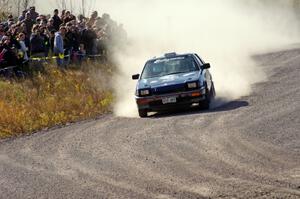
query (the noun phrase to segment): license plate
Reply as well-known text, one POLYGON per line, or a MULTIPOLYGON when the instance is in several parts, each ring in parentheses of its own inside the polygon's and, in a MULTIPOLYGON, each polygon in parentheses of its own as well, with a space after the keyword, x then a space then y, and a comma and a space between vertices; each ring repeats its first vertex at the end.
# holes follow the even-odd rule
POLYGON ((177 98, 175 97, 166 97, 168 98, 163 98, 162 101, 163 105, 164 104, 176 103, 177 102, 177 98))

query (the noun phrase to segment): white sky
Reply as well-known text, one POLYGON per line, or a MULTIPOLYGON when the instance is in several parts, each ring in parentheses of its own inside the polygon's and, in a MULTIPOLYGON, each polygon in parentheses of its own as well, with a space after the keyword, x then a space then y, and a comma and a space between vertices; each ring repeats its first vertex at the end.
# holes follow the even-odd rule
MULTIPOLYGON (((86 3, 89 11, 97 10, 101 16, 104 12, 112 14, 118 14, 118 8, 121 8, 125 3, 125 1, 127 5, 130 1, 122 0, 122 2, 121 2, 117 0, 85 0, 86 3)), ((39 12, 45 14, 52 14, 53 9, 56 8, 60 9, 60 8, 57 4, 58 1, 61 1, 59 0, 35 0, 38 13, 39 12)), ((68 2, 72 2, 77 15, 80 8, 81 3, 81 0, 65 0, 68 2)), ((122 11, 122 9, 119 10, 122 11)))

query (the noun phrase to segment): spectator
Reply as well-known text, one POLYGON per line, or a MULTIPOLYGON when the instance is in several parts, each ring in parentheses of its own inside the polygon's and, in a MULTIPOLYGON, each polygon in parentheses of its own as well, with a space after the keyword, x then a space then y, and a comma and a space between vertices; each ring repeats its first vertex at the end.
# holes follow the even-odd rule
POLYGON ((66 11, 65 16, 63 20, 63 23, 66 24, 74 19, 71 14, 70 11, 66 11))
POLYGON ((56 57, 57 55, 57 62, 58 66, 63 66, 64 62, 64 39, 63 39, 66 32, 66 28, 63 26, 61 26, 59 30, 55 35, 54 42, 54 52, 56 57))
POLYGON ((19 16, 18 21, 23 21, 25 18, 27 11, 28 10, 25 10, 21 12, 23 13, 19 16))
POLYGON ((66 12, 66 10, 62 10, 60 18, 62 21, 64 20, 66 12))
POLYGON ((86 55, 106 54, 111 46, 119 45, 119 46, 125 43, 127 38, 126 33, 122 25, 118 25, 115 21, 112 20, 108 14, 103 14, 102 17, 98 17, 98 13, 94 11, 88 20, 83 15, 79 15, 77 20, 72 12, 63 10, 61 13, 61 17, 59 17, 59 11, 55 9, 52 17, 49 15, 40 15, 35 11, 35 7, 30 7, 29 11, 24 10, 16 22, 12 15, 9 15, 6 20, 0 22, 0 58, 1 66, 17 62, 16 56, 21 54, 20 59, 29 60, 30 54, 34 57, 47 56, 51 50, 56 56, 60 55, 62 58, 56 60, 60 66, 69 62, 69 57, 73 60, 81 61, 84 57, 86 55), (64 53, 72 56, 63 56, 64 53), (66 23, 62 26, 63 22, 66 23))
POLYGON ((43 38, 44 46, 44 56, 47 57, 48 57, 51 46, 50 41, 50 33, 46 26, 40 26, 41 36, 43 38))
POLYGON ((87 24, 87 26, 94 26, 95 23, 98 16, 98 12, 96 11, 94 11, 91 16, 87 24))
POLYGON ((56 31, 55 30, 51 30, 50 33, 49 38, 50 44, 50 48, 53 53, 54 51, 54 45, 55 33, 56 31))
POLYGON ((9 15, 8 18, 7 25, 10 26, 15 23, 14 19, 12 15, 9 15))
POLYGON ((86 55, 86 50, 85 52, 84 44, 80 44, 79 46, 79 50, 78 51, 74 53, 73 60, 74 62, 78 61, 80 65, 84 59, 86 55))
POLYGON ((25 43, 25 35, 24 33, 20 33, 18 37, 18 40, 20 44, 20 51, 21 59, 22 57, 24 61, 28 61, 29 60, 28 53, 27 55, 28 48, 25 43))
POLYGON ((32 30, 33 33, 32 34, 30 40, 30 44, 31 56, 36 57, 44 57, 45 48, 44 43, 44 39, 41 35, 41 32, 38 25, 35 25, 32 30))
POLYGON ((93 51, 95 43, 94 43, 97 37, 96 33, 95 32, 91 26, 87 26, 87 28, 82 31, 82 34, 81 41, 84 45, 86 50, 86 54, 89 55, 93 55, 93 51))
POLYGON ((25 27, 26 31, 25 33, 29 39, 30 37, 32 28, 35 23, 31 18, 31 16, 29 12, 27 13, 26 14, 24 21, 23 19, 23 24, 24 22, 26 29, 25 27))
POLYGON ((58 9, 55 9, 54 12, 54 14, 52 18, 53 22, 53 26, 56 31, 58 31, 61 24, 62 24, 62 20, 61 19, 58 15, 59 13, 58 9))
POLYGON ((2 26, 0 26, 0 42, 5 35, 4 27, 2 26))
POLYGON ((52 18, 50 18, 46 26, 49 31, 51 32, 52 30, 57 31, 58 29, 57 30, 54 24, 54 19, 52 18))
POLYGON ((31 6, 33 7, 30 7, 29 13, 30 13, 31 20, 35 21, 39 16, 39 15, 35 10, 35 6, 31 6))
POLYGON ((85 22, 85 17, 81 14, 79 15, 78 16, 78 22, 76 23, 80 24, 84 22, 85 22))
POLYGON ((0 67, 3 68, 10 66, 16 66, 17 64, 17 57, 14 50, 11 45, 11 42, 10 37, 6 36, 4 36, 1 41, 0 52, 0 67))

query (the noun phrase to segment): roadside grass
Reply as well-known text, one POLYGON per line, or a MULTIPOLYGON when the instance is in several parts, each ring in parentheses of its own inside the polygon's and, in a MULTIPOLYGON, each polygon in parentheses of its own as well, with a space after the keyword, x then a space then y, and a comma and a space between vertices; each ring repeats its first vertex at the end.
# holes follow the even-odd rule
POLYGON ((30 133, 47 128, 65 124, 71 122, 92 118, 107 112, 110 110, 110 106, 113 100, 113 96, 111 90, 105 82, 111 74, 111 69, 109 64, 96 64, 86 63, 81 70, 77 69, 63 70, 58 69, 53 65, 46 65, 43 72, 39 72, 31 77, 23 80, 4 80, 0 80, 0 138, 5 138, 30 133))

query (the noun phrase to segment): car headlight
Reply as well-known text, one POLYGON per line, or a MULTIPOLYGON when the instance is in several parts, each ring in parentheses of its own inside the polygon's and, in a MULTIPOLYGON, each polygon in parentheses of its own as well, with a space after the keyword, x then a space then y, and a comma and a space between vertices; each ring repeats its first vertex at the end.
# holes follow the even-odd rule
POLYGON ((191 83, 187 83, 188 90, 189 89, 193 89, 198 87, 198 86, 197 82, 193 82, 191 83))
POLYGON ((150 95, 150 90, 146 89, 148 90, 140 90, 140 94, 141 96, 145 96, 150 95))

